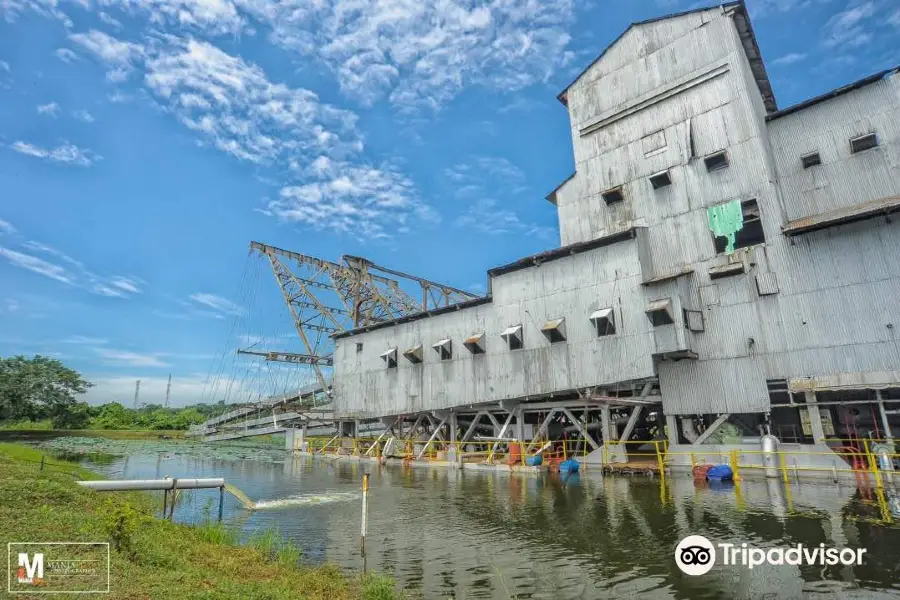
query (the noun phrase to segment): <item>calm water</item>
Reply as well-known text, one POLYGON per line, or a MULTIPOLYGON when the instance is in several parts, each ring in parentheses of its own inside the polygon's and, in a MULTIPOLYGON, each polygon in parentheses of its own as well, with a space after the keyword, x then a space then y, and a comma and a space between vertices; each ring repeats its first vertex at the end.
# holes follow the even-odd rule
MULTIPOLYGON (((688 477, 669 478, 667 487, 648 477, 576 476, 563 481, 555 475, 517 476, 499 473, 423 468, 382 467, 320 458, 291 457, 282 463, 259 460, 222 461, 178 455, 134 453, 90 466, 115 478, 223 477, 263 504, 264 509, 250 513, 227 496, 225 518, 248 533, 272 524, 303 547, 308 560, 333 562, 349 568, 391 572, 404 587, 425 598, 717 598, 900 597, 900 528, 870 521, 886 516, 874 493, 866 494, 851 486, 804 484, 785 489, 780 482, 744 482, 739 490, 699 487, 688 477), (868 548, 862 567, 761 566, 752 570, 717 565, 710 573, 697 577, 683 576, 674 563, 673 549, 688 534, 701 534, 714 541, 770 547, 804 544, 868 548), (370 472, 370 520, 365 566, 359 550, 361 476, 370 472)), ((178 520, 196 520, 209 502, 218 502, 218 491, 196 491, 175 511, 178 520)))

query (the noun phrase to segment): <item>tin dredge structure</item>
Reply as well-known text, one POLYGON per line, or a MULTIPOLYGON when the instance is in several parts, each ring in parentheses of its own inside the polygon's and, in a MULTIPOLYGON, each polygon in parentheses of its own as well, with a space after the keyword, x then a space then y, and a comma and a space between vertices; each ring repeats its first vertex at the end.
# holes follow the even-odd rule
MULTIPOLYGON (((570 117, 576 171, 546 197, 558 210, 561 246, 488 271, 486 295, 482 297, 382 268, 378 279, 370 262, 347 256, 340 265, 261 245, 253 246, 269 259, 309 353, 296 359, 317 368, 318 393, 329 392, 333 436, 326 446, 350 455, 393 455, 459 464, 468 455, 501 452, 513 462, 567 445, 565 452, 588 464, 630 464, 654 454, 673 465, 723 461, 740 450, 746 465, 763 465, 762 440, 774 435, 783 451, 796 451, 795 464, 826 470, 853 467, 863 446, 889 445, 900 422, 900 226, 893 216, 900 206, 900 76, 895 68, 779 111, 744 3, 734 2, 633 24, 557 96, 570 117), (396 277, 411 279, 440 301, 415 300, 392 283, 396 277), (341 300, 327 308, 314 298, 314 283, 327 274, 327 289, 341 300), (327 353, 305 336, 313 326, 329 336, 327 353), (314 274, 293 275, 282 259, 314 274)), ((305 418, 297 417, 287 433, 290 448, 305 447, 305 418)))

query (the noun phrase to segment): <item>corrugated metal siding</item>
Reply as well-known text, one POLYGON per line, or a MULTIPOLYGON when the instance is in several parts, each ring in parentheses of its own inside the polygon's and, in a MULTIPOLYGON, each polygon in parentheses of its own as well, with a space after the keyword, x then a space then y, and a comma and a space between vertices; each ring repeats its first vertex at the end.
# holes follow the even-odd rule
POLYGON ((562 244, 586 241, 635 225, 640 226, 638 238, 496 277, 492 282, 493 302, 336 341, 335 408, 345 414, 375 416, 437 409, 650 377, 658 370, 666 413, 759 412, 769 409, 765 379, 900 370, 900 302, 900 223, 876 219, 785 239, 780 228, 790 219, 900 192, 900 77, 895 77, 767 123, 757 86, 732 23, 714 11, 658 23, 631 31, 567 93, 573 129, 577 175, 557 193, 562 244), (728 257, 716 256, 706 208, 734 198, 757 200, 767 244, 735 253, 748 272, 711 281, 708 269, 728 262, 728 257), (716 62, 728 61, 728 72, 583 137, 580 126, 602 113, 716 62), (643 312, 649 300, 672 297, 678 323, 669 330, 654 330, 643 312), (425 343, 426 363, 414 366, 401 357, 398 369, 387 370, 378 355, 389 347, 406 348, 425 343), (689 159, 689 133, 692 129, 698 155, 727 148, 731 167, 708 174, 701 158, 689 159), (597 338, 588 317, 595 309, 615 308, 617 336, 597 338), (700 359, 654 364, 652 356, 662 346, 690 347, 700 359), (550 345, 538 329, 544 321, 565 316, 568 342, 550 345), (850 157, 849 138, 876 128, 882 146, 850 157), (681 307, 703 310, 705 332, 681 331, 681 307), (503 328, 522 323, 525 349, 510 352, 499 335, 503 328), (754 281, 758 273, 775 274, 780 292, 760 298, 754 281), (473 356, 461 346, 463 338, 486 331, 486 354, 473 356), (441 363, 429 345, 445 337, 454 339, 454 359, 441 363), (623 184, 626 202, 608 208, 600 197, 601 191, 623 184), (805 173, 800 167, 799 155, 817 148, 825 164, 805 173), (643 138, 662 130, 667 148, 646 157, 643 138), (654 191, 646 177, 668 167, 673 185, 654 191), (642 281, 688 266, 693 273, 643 287, 642 281), (702 303, 700 288, 716 302, 702 303), (363 352, 356 354, 355 342, 364 342, 363 352))

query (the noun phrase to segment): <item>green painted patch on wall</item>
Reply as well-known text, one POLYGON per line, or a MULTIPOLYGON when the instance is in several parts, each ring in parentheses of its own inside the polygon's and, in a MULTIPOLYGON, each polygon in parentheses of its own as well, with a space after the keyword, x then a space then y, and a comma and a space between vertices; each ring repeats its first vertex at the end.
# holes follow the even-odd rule
POLYGON ((744 228, 743 214, 740 200, 736 199, 725 203, 707 208, 709 228, 716 237, 723 237, 727 239, 726 254, 730 254, 734 252, 737 232, 744 228))

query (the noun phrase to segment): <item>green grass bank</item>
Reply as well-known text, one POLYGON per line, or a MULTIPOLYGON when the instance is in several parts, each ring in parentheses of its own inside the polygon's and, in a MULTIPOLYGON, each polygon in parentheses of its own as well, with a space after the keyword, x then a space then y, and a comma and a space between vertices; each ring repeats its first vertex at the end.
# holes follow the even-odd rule
POLYGON ((0 443, 0 541, 58 541, 111 542, 111 592, 103 598, 136 600, 141 599, 308 599, 337 600, 344 599, 387 600, 404 597, 396 592, 393 581, 387 577, 371 574, 348 575, 335 566, 309 566, 302 563, 302 550, 271 531, 252 536, 246 545, 239 545, 236 532, 212 522, 198 526, 175 524, 155 517, 157 499, 147 493, 135 492, 98 493, 82 488, 75 483, 76 479, 98 479, 98 475, 75 464, 49 458, 42 471, 40 451, 20 444, 0 443))

